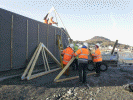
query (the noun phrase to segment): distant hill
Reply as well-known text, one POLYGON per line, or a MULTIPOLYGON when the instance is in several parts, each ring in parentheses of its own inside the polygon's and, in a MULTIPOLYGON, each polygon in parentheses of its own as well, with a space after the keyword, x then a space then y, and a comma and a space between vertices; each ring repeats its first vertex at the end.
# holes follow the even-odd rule
POLYGON ((90 42, 95 41, 101 42, 102 40, 102 42, 105 41, 112 41, 110 39, 100 36, 94 36, 94 37, 86 41, 90 42))
MULTIPOLYGON (((81 43, 86 42, 90 45, 95 45, 96 43, 100 43, 102 47, 103 46, 114 46, 114 45, 116 41, 112 41, 109 39, 105 37, 99 36, 94 36, 93 38, 83 41, 73 41, 76 42, 81 43)), ((130 45, 120 44, 118 39, 118 47, 121 46, 119 47, 127 49, 129 46, 130 45)))

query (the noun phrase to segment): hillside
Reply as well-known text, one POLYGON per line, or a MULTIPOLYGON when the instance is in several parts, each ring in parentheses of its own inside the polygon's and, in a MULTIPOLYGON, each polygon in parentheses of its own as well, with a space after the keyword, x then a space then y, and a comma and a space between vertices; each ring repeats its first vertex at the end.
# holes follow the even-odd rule
MULTIPOLYGON (((76 43, 81 43, 86 42, 90 45, 95 45, 96 43, 100 43, 102 47, 103 46, 111 46, 109 45, 113 46, 114 46, 114 45, 116 41, 112 41, 109 39, 105 37, 99 36, 94 36, 93 38, 83 41, 73 41, 76 43)), ((119 39, 118 42, 118 47, 128 49, 126 48, 131 47, 129 45, 121 44, 119 43, 119 39)))

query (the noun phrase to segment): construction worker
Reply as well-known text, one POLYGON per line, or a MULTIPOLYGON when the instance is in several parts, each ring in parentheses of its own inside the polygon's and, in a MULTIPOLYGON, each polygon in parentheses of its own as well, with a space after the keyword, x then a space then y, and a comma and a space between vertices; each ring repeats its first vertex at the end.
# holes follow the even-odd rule
POLYGON ((48 22, 49 25, 55 24, 58 25, 58 23, 53 21, 53 17, 50 17, 49 21, 48 22))
POLYGON ((98 42, 95 46, 95 53, 91 55, 95 58, 93 58, 93 62, 97 63, 96 64, 96 72, 97 74, 93 76, 97 77, 100 76, 100 68, 102 60, 102 58, 101 54, 100 49, 99 50, 100 44, 98 42))
POLYGON ((49 12, 44 18, 44 23, 47 24, 48 24, 48 19, 47 18, 49 14, 49 12))
MULTIPOLYGON (((69 46, 65 49, 64 49, 62 53, 63 57, 63 68, 64 68, 74 55, 74 53, 73 49, 74 45, 73 44, 69 44, 71 45, 67 45, 69 46)), ((68 69, 63 73, 66 74, 68 77, 69 73, 69 66, 68 69)))
POLYGON ((74 52, 74 56, 80 55, 78 56, 79 70, 78 68, 79 72, 79 82, 86 83, 86 71, 88 63, 88 59, 89 51, 87 48, 88 48, 88 44, 85 42, 84 44, 83 42, 83 47, 77 50, 75 54, 74 52), (83 71, 83 75, 82 73, 83 71))

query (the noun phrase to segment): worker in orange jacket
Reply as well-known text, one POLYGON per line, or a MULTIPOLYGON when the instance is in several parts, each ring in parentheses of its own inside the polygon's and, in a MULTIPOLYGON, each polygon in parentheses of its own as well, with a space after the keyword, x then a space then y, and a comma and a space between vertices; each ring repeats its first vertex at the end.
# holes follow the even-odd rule
POLYGON ((99 48, 100 46, 100 44, 98 42, 95 46, 95 53, 91 55, 95 58, 93 58, 93 62, 97 63, 96 64, 96 72, 97 74, 93 76, 97 77, 100 76, 100 68, 102 60, 102 56, 99 48))
POLYGON ((49 25, 55 24, 58 25, 58 23, 53 21, 53 17, 50 17, 49 21, 48 22, 49 25))
POLYGON ((79 82, 86 83, 86 71, 88 63, 88 59, 89 51, 87 48, 88 48, 88 44, 85 42, 84 44, 83 42, 83 47, 77 50, 75 54, 74 52, 74 56, 80 55, 78 56, 79 70, 79 82), (82 73, 83 71, 83 75, 82 73))
POLYGON ((48 24, 48 20, 50 19, 47 19, 47 18, 49 14, 49 12, 44 18, 44 23, 47 24, 48 24))
MULTIPOLYGON (((64 68, 74 55, 74 53, 73 49, 74 45, 72 44, 71 44, 65 49, 64 49, 62 53, 63 57, 63 68, 64 68)), ((68 69, 63 73, 66 74, 68 77, 69 73, 69 66, 68 69)))

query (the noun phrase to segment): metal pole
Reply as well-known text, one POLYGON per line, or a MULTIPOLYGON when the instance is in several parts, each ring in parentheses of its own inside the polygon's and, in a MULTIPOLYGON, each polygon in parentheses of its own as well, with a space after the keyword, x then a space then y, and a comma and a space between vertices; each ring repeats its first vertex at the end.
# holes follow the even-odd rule
POLYGON ((26 54, 26 59, 28 62, 28 19, 27 21, 27 41, 26 54))
MULTIPOLYGON (((66 31, 69 38, 70 38, 70 37, 66 29, 66 28, 63 23, 59 15, 56 10, 54 10, 55 12, 58 16, 62 23, 62 24, 64 27, 66 31)), ((55 8, 54 7, 54 9, 55 9, 55 8)))
POLYGON ((12 55, 13 51, 13 16, 12 14, 12 18, 11 29, 11 57, 10 62, 11 60, 10 64, 11 62, 11 70, 12 68, 12 61, 13 53, 12 55))

